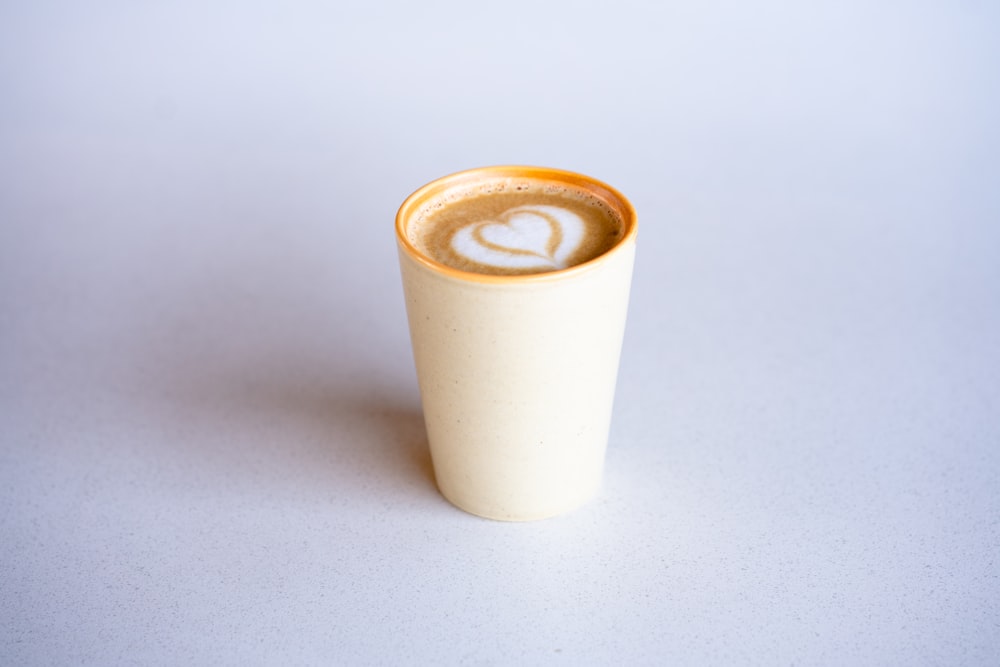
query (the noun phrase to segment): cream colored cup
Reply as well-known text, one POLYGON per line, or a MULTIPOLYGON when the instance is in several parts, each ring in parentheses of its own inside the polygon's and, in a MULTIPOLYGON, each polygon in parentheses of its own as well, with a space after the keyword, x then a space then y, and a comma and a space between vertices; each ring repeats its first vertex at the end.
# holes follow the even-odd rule
POLYGON ((541 519, 572 510, 592 498, 600 487, 630 287, 636 239, 636 215, 630 203, 616 190, 587 176, 546 168, 506 166, 475 169, 444 177, 417 190, 402 205, 396 217, 396 231, 410 331, 427 432, 436 480, 442 494, 457 507, 486 518, 514 521, 541 519), (439 263, 416 250, 405 230, 423 203, 448 188, 470 185, 497 175, 562 182, 584 189, 601 198, 621 215, 625 228, 622 241, 601 256, 568 269, 531 275, 504 276, 462 272, 439 263))

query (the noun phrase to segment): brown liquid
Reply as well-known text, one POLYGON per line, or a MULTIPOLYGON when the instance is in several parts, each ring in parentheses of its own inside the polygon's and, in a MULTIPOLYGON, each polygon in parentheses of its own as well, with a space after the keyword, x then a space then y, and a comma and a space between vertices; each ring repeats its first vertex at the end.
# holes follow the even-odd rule
POLYGON ((454 269, 485 274, 513 275, 549 272, 588 262, 613 248, 623 237, 623 224, 619 216, 606 201, 586 190, 553 181, 508 177, 498 177, 471 185, 467 184, 447 190, 429 199, 415 214, 407 231, 410 242, 425 255, 454 269))

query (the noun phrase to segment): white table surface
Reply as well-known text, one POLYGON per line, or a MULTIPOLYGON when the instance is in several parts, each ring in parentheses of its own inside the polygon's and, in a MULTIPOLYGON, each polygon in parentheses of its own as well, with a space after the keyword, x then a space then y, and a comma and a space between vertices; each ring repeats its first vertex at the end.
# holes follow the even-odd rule
POLYGON ((150 3, 53 1, 0 5, 0 664, 534 664, 997 665, 1000 651, 1000 12, 991 2, 549 3, 150 3), (480 520, 451 507, 434 488, 411 359, 392 230, 395 207, 419 184, 462 168, 503 163, 539 164, 581 171, 612 183, 632 198, 640 214, 640 246, 602 496, 573 514, 534 524, 480 520))

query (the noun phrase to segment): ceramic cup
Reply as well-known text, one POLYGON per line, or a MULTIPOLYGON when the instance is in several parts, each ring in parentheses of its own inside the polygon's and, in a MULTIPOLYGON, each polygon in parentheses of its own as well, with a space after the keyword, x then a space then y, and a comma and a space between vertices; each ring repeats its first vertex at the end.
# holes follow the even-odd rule
POLYGON ((628 302, 636 241, 636 214, 630 203, 613 188, 587 176, 548 168, 508 166, 468 170, 430 182, 407 198, 396 215, 396 233, 409 326, 434 473, 440 491, 452 504, 477 516, 519 522, 550 517, 576 508, 593 498, 600 488, 628 302), (450 189, 471 187, 499 176, 562 183, 597 196, 622 219, 621 239, 609 250, 591 260, 566 269, 516 276, 470 273, 445 266, 419 251, 407 233, 420 207, 450 189))

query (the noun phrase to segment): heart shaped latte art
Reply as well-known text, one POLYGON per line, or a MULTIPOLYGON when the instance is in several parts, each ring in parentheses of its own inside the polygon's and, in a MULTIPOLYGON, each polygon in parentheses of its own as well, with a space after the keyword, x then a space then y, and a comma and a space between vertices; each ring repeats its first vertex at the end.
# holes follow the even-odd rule
POLYGON ((584 236, 585 229, 583 220, 573 212, 556 206, 536 205, 512 208, 502 213, 497 219, 471 223, 457 230, 451 240, 452 250, 465 259, 482 265, 505 269, 561 269, 569 267, 569 259, 578 248, 584 236))

